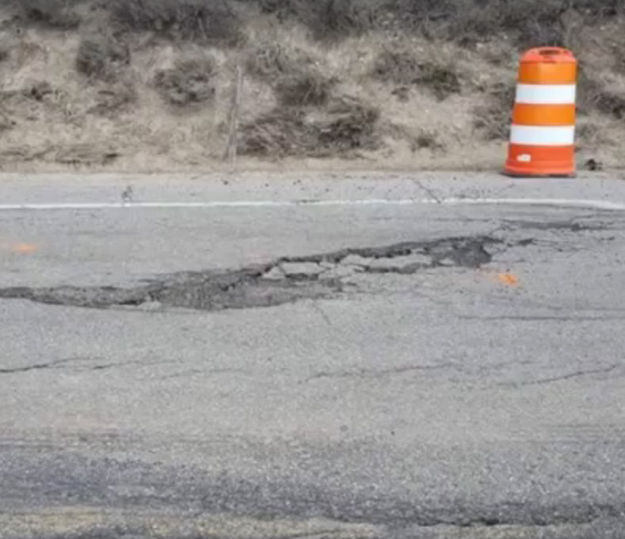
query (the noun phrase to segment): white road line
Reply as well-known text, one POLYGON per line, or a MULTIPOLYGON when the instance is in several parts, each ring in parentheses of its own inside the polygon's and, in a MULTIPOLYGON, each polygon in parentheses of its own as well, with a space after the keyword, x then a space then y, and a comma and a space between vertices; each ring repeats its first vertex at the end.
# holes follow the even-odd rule
POLYGON ((293 200, 277 201, 273 200, 251 201, 244 201, 153 202, 117 203, 96 202, 92 203, 42 203, 0 204, 0 212, 21 211, 93 210, 120 209, 124 210, 137 209, 200 209, 245 208, 302 207, 376 206, 442 205, 458 206, 467 205, 508 205, 563 207, 612 211, 625 211, 625 202, 613 202, 600 200, 535 198, 442 198, 436 199, 422 198, 420 199, 389 199, 331 200, 293 200))

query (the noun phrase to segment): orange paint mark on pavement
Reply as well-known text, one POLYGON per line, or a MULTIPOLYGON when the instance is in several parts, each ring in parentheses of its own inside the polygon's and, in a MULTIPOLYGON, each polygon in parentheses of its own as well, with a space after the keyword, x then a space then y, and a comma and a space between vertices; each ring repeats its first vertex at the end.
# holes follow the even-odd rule
POLYGON ((21 254, 31 254, 37 251, 38 249, 37 245, 33 244, 25 243, 19 243, 11 245, 11 250, 16 253, 21 254))
POLYGON ((515 275, 511 273, 499 273, 497 276, 498 281, 502 284, 513 287, 519 285, 519 278, 515 275))

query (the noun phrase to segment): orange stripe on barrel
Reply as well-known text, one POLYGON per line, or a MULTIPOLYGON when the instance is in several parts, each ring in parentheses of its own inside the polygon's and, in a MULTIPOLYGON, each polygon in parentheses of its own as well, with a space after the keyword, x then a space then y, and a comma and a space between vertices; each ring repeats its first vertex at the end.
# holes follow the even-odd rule
POLYGON ((522 175, 544 176, 553 175, 568 175, 574 173, 575 145, 546 147, 515 144, 509 144, 509 156, 506 165, 506 171, 511 174, 522 175))
POLYGON ((547 105, 527 104, 517 103, 514 108, 513 123, 517 125, 540 126, 567 126, 575 124, 576 108, 574 104, 566 105, 547 105))
POLYGON ((573 63, 522 63, 519 72, 519 82, 525 84, 575 84, 577 77, 577 66, 573 63))

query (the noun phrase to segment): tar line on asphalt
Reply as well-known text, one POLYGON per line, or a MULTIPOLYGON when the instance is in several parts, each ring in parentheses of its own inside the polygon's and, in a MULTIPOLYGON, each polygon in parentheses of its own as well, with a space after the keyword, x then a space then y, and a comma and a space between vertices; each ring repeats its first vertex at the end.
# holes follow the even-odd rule
POLYGON ((511 205, 577 208, 610 211, 625 211, 625 203, 599 200, 532 198, 449 198, 436 199, 430 198, 414 199, 405 199, 313 200, 262 200, 258 201, 248 200, 232 201, 164 202, 127 202, 112 203, 104 202, 82 203, 44 203, 0 204, 0 211, 44 211, 67 210, 145 209, 194 209, 247 208, 296 207, 364 206, 376 206, 439 205, 452 206, 475 205, 511 205))

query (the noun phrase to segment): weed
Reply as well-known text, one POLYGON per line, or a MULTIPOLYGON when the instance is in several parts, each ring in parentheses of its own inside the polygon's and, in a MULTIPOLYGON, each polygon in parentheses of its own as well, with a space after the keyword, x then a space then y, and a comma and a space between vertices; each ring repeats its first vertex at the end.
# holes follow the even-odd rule
POLYGON ((430 90, 437 99, 443 100, 455 93, 460 93, 461 89, 460 78, 453 65, 432 61, 420 62, 413 52, 406 50, 395 50, 385 49, 378 56, 374 62, 371 74, 374 78, 384 81, 388 81, 402 85, 420 85, 430 90))
POLYGON ((576 137, 578 142, 578 146, 584 147, 589 146, 596 146, 601 137, 601 130, 598 124, 590 122, 585 122, 579 121, 576 130, 576 137))
POLYGON ((213 79, 216 71, 216 62, 211 56, 198 56, 196 57, 182 58, 176 61, 173 68, 159 71, 155 74, 154 83, 164 99, 173 105, 182 106, 209 101, 213 99, 216 92, 213 79))
POLYGON ((496 40, 503 34, 509 37, 518 45, 522 47, 534 46, 538 44, 551 45, 559 45, 566 44, 567 30, 564 17, 567 12, 576 12, 582 16, 585 24, 590 24, 625 11, 621 0, 487 0, 388 0, 387 7, 405 28, 418 31, 430 38, 440 40, 452 40, 462 44, 470 45, 489 40, 496 40))
POLYGON ((42 101, 48 96, 54 93, 54 91, 50 83, 46 81, 34 81, 26 86, 22 91, 22 94, 26 97, 33 99, 36 101, 42 101))
POLYGON ((89 77, 105 80, 110 80, 115 78, 119 71, 120 67, 130 63, 130 52, 128 47, 124 44, 108 35, 100 34, 95 36, 83 38, 79 45, 76 60, 76 67, 79 72, 89 77))
POLYGON ((596 109, 600 112, 620 120, 625 118, 625 95, 621 92, 609 90, 606 89, 600 93, 597 97, 595 104, 596 109))
POLYGON ((315 147, 316 141, 316 133, 307 125, 303 112, 286 111, 280 107, 262 116, 254 121, 242 126, 242 135, 239 141, 239 152, 244 155, 271 157, 278 158, 286 156, 306 154, 310 149, 315 147))
POLYGON ((318 40, 330 41, 360 33, 375 26, 376 14, 384 7, 384 1, 378 0, 260 0, 261 9, 265 12, 275 14, 278 18, 283 20, 287 18, 295 19, 309 29, 313 37, 318 40))
POLYGON ((385 49, 378 54, 374 62, 371 74, 373 77, 382 81, 389 81, 401 85, 408 85, 415 84, 418 80, 421 74, 421 68, 415 54, 407 50, 385 49))
POLYGON ((566 4, 560 0, 545 0, 525 2, 517 2, 509 0, 496 0, 488 3, 480 3, 472 0, 466 8, 460 8, 456 16, 450 23, 448 29, 449 37, 461 43, 472 43, 484 40, 488 36, 503 32, 511 34, 516 42, 523 47, 533 46, 537 43, 548 45, 563 45, 564 28, 562 24, 562 16, 566 10, 566 4))
POLYGON ((18 15, 29 22, 57 28, 68 29, 74 28, 80 25, 81 20, 75 8, 82 0, 20 0, 16 2, 18 15))
POLYGON ((377 124, 380 114, 379 109, 352 98, 343 97, 337 100, 328 107, 328 117, 318 121, 319 135, 319 142, 323 147, 343 153, 358 149, 375 149, 379 143, 376 133, 377 124))
POLYGON ((414 152, 418 150, 424 149, 435 150, 439 150, 443 149, 443 145, 439 141, 437 134, 433 131, 427 130, 421 130, 411 139, 411 150, 414 152))
POLYGON ((433 62, 425 62, 420 65, 421 73, 416 82, 429 88, 440 101, 455 93, 460 93, 461 89, 460 80, 458 75, 452 65, 446 65, 433 62))
POLYGON ((305 52, 295 47, 291 48, 286 47, 277 42, 268 42, 259 44, 249 52, 246 61, 246 67, 248 72, 252 75, 267 81, 274 81, 279 78, 297 72, 302 64, 308 65, 314 60, 305 52))
POLYGON ((334 82, 318 72, 313 70, 307 71, 302 70, 290 76, 283 77, 276 85, 276 91, 282 105, 289 106, 319 106, 325 104, 329 99, 334 82))
POLYGON ((598 73, 588 73, 587 69, 581 67, 578 83, 579 93, 579 109, 583 115, 591 110, 595 110, 618 119, 625 119, 625 96, 622 91, 616 88, 612 88, 598 73))
POLYGON ((12 44, 9 38, 3 36, 0 40, 0 62, 3 62, 9 58, 12 48, 12 44))
POLYGON ((96 103, 88 112, 104 116, 115 116, 126 109, 137 100, 137 93, 135 88, 131 81, 122 81, 112 85, 104 87, 98 90, 96 99, 96 103))
POLYGON ((511 114, 514 105, 515 87, 514 83, 497 83, 488 90, 488 103, 475 108, 473 126, 478 129, 486 140, 502 140, 508 137, 511 120, 511 114))
POLYGON ((234 45, 241 40, 241 23, 230 2, 226 0, 114 0, 111 7, 114 20, 122 26, 135 31, 150 31, 176 39, 200 41, 205 42, 217 42, 234 45))
POLYGON ((283 106, 319 106, 328 102, 335 81, 322 74, 315 64, 313 58, 303 51, 298 49, 289 50, 275 43, 261 44, 248 55, 247 62, 247 69, 250 74, 273 85, 279 100, 283 106))
POLYGON ((287 110, 279 108, 243 126, 239 149, 242 154, 261 156, 283 157, 288 156, 311 156, 318 157, 335 155, 350 156, 354 151, 377 148, 380 143, 376 128, 379 116, 378 110, 357 100, 349 98, 341 98, 330 103, 326 110, 310 115, 301 110, 287 110))

